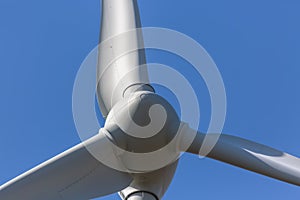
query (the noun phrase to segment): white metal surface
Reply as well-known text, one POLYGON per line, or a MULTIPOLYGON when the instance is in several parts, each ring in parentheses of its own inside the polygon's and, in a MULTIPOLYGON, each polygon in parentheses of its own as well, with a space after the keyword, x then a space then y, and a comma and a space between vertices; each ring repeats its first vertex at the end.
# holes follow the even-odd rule
MULTIPOLYGON (((239 167, 261 174, 286 182, 300 186, 300 159, 296 157, 276 149, 254 142, 241 138, 224 134, 207 134, 211 139, 220 136, 216 144, 213 148, 211 152, 205 156, 239 167)), ((204 137, 207 135, 199 132, 198 132, 197 136, 192 144, 188 150, 188 152, 199 155, 200 149, 203 143, 204 137)), ((192 130, 186 130, 186 137, 188 137, 189 131, 195 132, 192 130)))
MULTIPOLYGON (((159 149, 170 142, 169 140, 179 127, 180 121, 174 110, 166 100, 154 93, 148 82, 147 68, 138 66, 146 63, 144 50, 137 50, 144 45, 141 33, 137 30, 131 30, 140 27, 140 21, 136 0, 103 0, 102 10, 101 41, 105 44, 100 46, 97 77, 98 81, 97 88, 98 102, 104 117, 108 116, 104 130, 90 139, 68 150, 32 169, 5 184, 0 187, 0 200, 16 200, 20 199, 29 200, 85 200, 119 192, 121 198, 131 200, 146 200, 161 199, 166 191, 174 175, 178 160, 174 159, 169 165, 152 171, 148 170, 132 170, 135 160, 124 160, 121 154, 113 152, 107 159, 115 160, 126 169, 126 172, 117 171, 105 165, 90 154, 89 150, 99 148, 103 152, 101 148, 110 141, 119 147, 131 152, 146 153, 150 151, 159 149), (137 137, 124 137, 135 122, 142 123, 141 127, 147 127, 149 108, 153 105, 158 105, 164 109, 167 114, 166 122, 158 134, 152 137, 141 137, 146 134, 151 134, 151 128, 135 133, 137 137), (123 102, 128 92, 137 96, 136 101, 123 102), (130 112, 133 119, 122 110, 125 106, 130 112), (123 128, 114 120, 118 115, 123 128), (117 107, 118 103, 122 108, 117 107), (141 90, 145 92, 135 92, 141 90)), ((207 156, 211 158, 290 183, 300 186, 300 159, 267 146, 229 135, 221 135, 212 150, 207 156)), ((187 151, 197 155, 204 140, 205 134, 199 133, 187 151)), ((174 144, 183 146, 194 131, 190 129, 185 129, 180 140, 176 140, 174 144)), ((170 154, 177 154, 175 145, 174 152, 170 151, 170 154)), ((220 135, 210 134, 212 139, 220 135)), ((154 117, 159 118, 160 114, 154 117)), ((149 164, 153 161, 149 160, 149 164)))
MULTIPOLYGON (((138 49, 143 47, 143 39, 142 34, 139 29, 141 26, 138 7, 136 0, 102 0, 102 16, 100 41, 102 44, 99 49, 99 57, 97 73, 97 81, 98 79, 97 90, 98 100, 102 114, 105 118, 115 103, 122 99, 124 93, 130 86, 139 85, 141 86, 145 84, 149 83, 147 70, 146 67, 139 67, 140 65, 144 65, 146 62, 144 49, 138 49)), ((142 90, 152 90, 147 84, 142 90)))
POLYGON ((84 200, 106 195, 117 192, 128 186, 131 182, 132 178, 129 174, 111 169, 94 158, 88 151, 85 146, 91 148, 106 139, 104 135, 100 133, 92 138, 83 143, 81 143, 58 155, 30 170, 8 182, 0 187, 0 200, 63 200, 84 200))

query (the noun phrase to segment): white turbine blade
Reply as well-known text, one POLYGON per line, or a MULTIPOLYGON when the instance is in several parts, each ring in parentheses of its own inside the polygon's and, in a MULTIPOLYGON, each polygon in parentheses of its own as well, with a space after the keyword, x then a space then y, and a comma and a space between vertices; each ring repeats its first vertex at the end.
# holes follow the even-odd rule
POLYGON ((115 103, 122 99, 126 89, 130 89, 127 91, 138 90, 145 90, 152 91, 151 86, 147 85, 149 83, 148 74, 145 64, 146 64, 142 32, 140 28, 141 26, 137 0, 102 0, 102 16, 99 52, 97 72, 97 90, 98 102, 103 116, 106 116, 115 103))
MULTIPOLYGON (((261 144, 237 137, 223 134, 204 134, 198 132, 192 144, 187 151, 188 152, 201 155, 200 149, 203 144, 205 136, 207 136, 206 141, 212 141, 217 138, 218 139, 215 145, 212 149, 207 155, 202 155, 246 169, 264 175, 286 182, 300 186, 300 159, 284 152, 275 149, 261 144)), ((186 135, 183 137, 189 137, 192 132, 195 133, 195 131, 191 130, 185 130, 186 135)))
POLYGON ((92 156, 85 146, 91 147, 106 139, 104 134, 98 134, 90 139, 73 147, 17 177, 6 183, 0 187, 0 199, 3 200, 63 200, 61 199, 70 200, 85 200, 102 196, 117 192, 127 187, 131 183, 132 179, 129 174, 111 169, 100 162, 92 156))

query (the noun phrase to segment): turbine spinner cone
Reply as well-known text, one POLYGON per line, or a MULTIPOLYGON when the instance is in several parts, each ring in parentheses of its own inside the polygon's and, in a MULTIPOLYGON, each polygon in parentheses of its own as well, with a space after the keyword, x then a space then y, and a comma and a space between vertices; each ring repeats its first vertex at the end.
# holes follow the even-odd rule
POLYGON ((109 114, 106 121, 105 128, 110 134, 113 141, 118 147, 128 152, 145 153, 156 151, 164 147, 172 141, 176 135, 180 126, 180 120, 174 108, 163 98, 155 93, 142 91, 144 92, 136 92, 129 95, 115 105, 109 114))

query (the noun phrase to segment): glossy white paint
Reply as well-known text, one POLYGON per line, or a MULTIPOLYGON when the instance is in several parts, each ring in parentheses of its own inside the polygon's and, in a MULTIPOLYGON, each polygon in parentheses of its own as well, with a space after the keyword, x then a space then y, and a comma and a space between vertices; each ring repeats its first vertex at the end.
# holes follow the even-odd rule
MULTIPOLYGON (((102 15, 99 52, 99 56, 97 74, 97 91, 99 106, 104 117, 106 117, 108 113, 115 103, 122 99, 126 89, 130 88, 132 86, 142 86, 149 83, 147 70, 146 67, 140 67, 138 66, 146 64, 145 53, 143 49, 143 39, 142 34, 139 29, 141 26, 138 7, 136 0, 102 0, 102 15)), ((144 86, 143 90, 147 90, 152 91, 151 86, 144 86)))
MULTIPOLYGON (((108 118, 104 129, 96 136, 66 151, 8 182, 0 187, 0 200, 7 200, 25 199, 36 200, 44 199, 49 200, 74 199, 83 200, 102 196, 113 193, 118 192, 122 199, 137 200, 151 200, 163 197, 173 176, 177 166, 177 160, 164 168, 154 171, 147 171, 139 173, 129 170, 125 172, 117 171, 108 167, 93 157, 88 150, 104 146, 112 142, 128 150, 134 151, 138 150, 142 151, 146 148, 153 148, 154 144, 160 143, 164 144, 161 137, 150 141, 154 143, 145 145, 147 139, 135 138, 131 144, 125 137, 119 137, 119 133, 127 133, 118 124, 114 123, 108 118)), ((137 67, 146 63, 144 51, 139 49, 143 44, 141 33, 137 30, 131 30, 140 27, 140 22, 136 0, 103 0, 101 40, 105 44, 99 47, 99 57, 97 77, 98 81, 97 94, 100 107, 104 118, 117 104, 123 100, 127 93, 136 93, 137 90, 151 93, 153 102, 161 105, 176 123, 167 123, 168 127, 164 131, 162 135, 166 137, 177 124, 175 113, 171 112, 165 101, 156 101, 159 97, 153 93, 151 86, 148 86, 148 75, 145 67, 137 67)), ((263 145, 243 139, 227 135, 221 136, 208 157, 225 162, 296 185, 300 185, 300 159, 285 153, 263 145)), ((147 106, 142 100, 123 105, 131 107, 132 116, 144 117, 133 119, 121 116, 120 120, 128 125, 128 120, 136 120, 147 121, 147 106)), ((198 154, 203 143, 204 135, 199 132, 196 138, 188 150, 189 153, 198 154)), ((175 143, 183 147, 193 130, 183 129, 184 137, 175 143)), ((109 158, 122 165, 122 154, 118 154, 111 149, 109 158)), ((212 134, 212 138, 217 136, 212 134)))

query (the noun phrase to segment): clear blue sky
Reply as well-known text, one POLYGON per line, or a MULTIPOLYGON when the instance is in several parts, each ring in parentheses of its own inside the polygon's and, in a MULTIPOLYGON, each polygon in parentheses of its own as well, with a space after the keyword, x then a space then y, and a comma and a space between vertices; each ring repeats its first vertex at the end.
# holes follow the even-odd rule
MULTIPOLYGON (((246 1, 234 0, 220 1, 212 0, 208 1, 196 0, 185 1, 171 0, 139 0, 143 26, 155 26, 169 28, 185 33, 202 44, 214 59, 223 77, 227 92, 228 110, 224 132, 256 141, 285 151, 294 155, 300 156, 300 93, 299 89, 300 83, 300 4, 299 0, 246 1)), ((0 185, 8 180, 72 146, 80 141, 75 129, 72 116, 72 89, 77 70, 85 57, 97 44, 100 20, 100 0, 64 0, 41 1, 37 0, 0 0, 0 135, 0 185)), ((165 196, 165 199, 247 199, 299 200, 300 188, 225 164, 208 159, 200 160, 197 156, 183 155, 174 180, 165 196)), ((148 60, 167 64, 176 63, 168 55, 164 56, 149 52, 148 60)), ((101 199, 116 199, 116 194, 101 199)), ((209 103, 201 107, 210 107, 209 103)), ((197 95, 202 95, 200 88, 197 95)))

